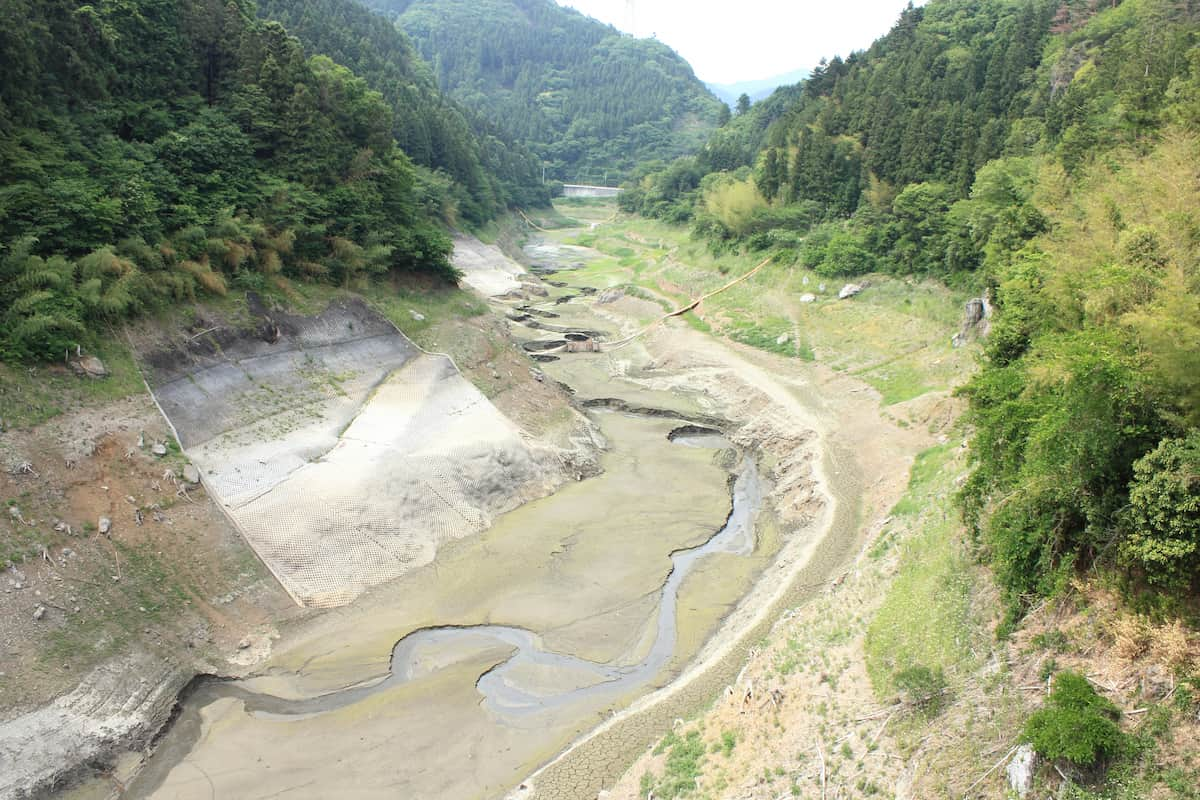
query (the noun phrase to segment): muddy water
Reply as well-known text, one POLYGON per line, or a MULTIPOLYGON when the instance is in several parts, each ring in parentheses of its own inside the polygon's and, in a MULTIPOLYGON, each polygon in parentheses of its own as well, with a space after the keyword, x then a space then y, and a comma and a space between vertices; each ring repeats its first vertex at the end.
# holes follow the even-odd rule
MULTIPOLYGON (((611 446, 603 461, 604 473, 509 514, 483 535, 447 546, 432 565, 286 634, 268 670, 250 681, 201 684, 183 704, 177 720, 127 796, 164 798, 263 797, 285 792, 294 797, 496 797, 614 710, 669 680, 718 620, 720 608, 686 618, 687 636, 680 636, 679 588, 695 568, 714 558, 766 559, 753 526, 762 493, 753 460, 734 458, 721 438, 692 432, 669 441, 681 420, 592 412, 611 446), (730 465, 737 476, 730 513, 730 465)), ((721 593, 739 595, 751 578, 750 570, 721 593)), ((639 396, 641 403, 672 398, 639 396)))
MULTIPOLYGON (((389 676, 383 679, 304 699, 289 699, 251 691, 232 683, 216 682, 204 688, 207 702, 228 696, 242 701, 246 711, 261 719, 311 718, 359 703, 371 696, 428 675, 459 658, 461 653, 494 648, 512 650, 511 656, 481 676, 475 685, 486 708, 507 724, 537 724, 543 715, 587 699, 605 703, 649 683, 674 655, 678 638, 676 618, 680 586, 704 557, 713 554, 749 555, 755 547, 754 522, 762 503, 762 483, 753 460, 745 456, 733 486, 732 510, 726 523, 708 542, 670 554, 672 570, 661 592, 651 648, 638 664, 627 665, 597 662, 545 649, 536 633, 524 629, 499 625, 438 627, 419 630, 401 639, 393 648, 389 676), (560 680, 546 681, 547 674, 556 675, 560 680)), ((719 435, 689 434, 670 438, 679 446, 728 449, 729 443, 719 435)))

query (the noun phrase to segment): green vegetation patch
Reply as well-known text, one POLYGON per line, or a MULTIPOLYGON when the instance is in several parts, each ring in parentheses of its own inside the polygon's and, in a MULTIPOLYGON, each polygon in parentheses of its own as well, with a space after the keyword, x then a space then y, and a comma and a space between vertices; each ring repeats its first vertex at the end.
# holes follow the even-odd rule
POLYGON ((102 360, 109 373, 108 377, 97 379, 77 376, 64 362, 25 366, 0 362, 0 416, 7 427, 16 429, 30 427, 77 408, 123 399, 144 392, 144 383, 129 348, 113 339, 99 341, 89 352, 102 360))
MULTIPOLYGON (((651 795, 666 800, 690 796, 695 790, 706 755, 706 749, 699 730, 691 730, 681 737, 674 731, 668 733, 655 749, 655 754, 667 753, 663 774, 658 776, 649 770, 641 777, 641 793, 645 796, 651 795)), ((730 737, 729 753, 737 741, 730 737)))
POLYGON ((919 677, 914 668, 921 670, 923 675, 935 676, 969 668, 974 662, 970 644, 981 634, 970 612, 971 562, 958 543, 958 522, 950 491, 955 474, 957 447, 947 443, 920 453, 912 469, 908 491, 893 511, 893 526, 905 526, 917 531, 902 542, 897 576, 866 634, 866 658, 868 673, 877 693, 884 697, 898 690, 912 692, 914 687, 900 685, 919 677))
POLYGON ((1120 712, 1114 704, 1097 694, 1085 677, 1074 672, 1063 671, 1054 678, 1053 687, 1044 706, 1032 715, 1025 726, 1023 736, 1039 754, 1048 759, 1066 761, 1078 767, 1093 767, 1117 754, 1125 738, 1116 722, 1120 712))

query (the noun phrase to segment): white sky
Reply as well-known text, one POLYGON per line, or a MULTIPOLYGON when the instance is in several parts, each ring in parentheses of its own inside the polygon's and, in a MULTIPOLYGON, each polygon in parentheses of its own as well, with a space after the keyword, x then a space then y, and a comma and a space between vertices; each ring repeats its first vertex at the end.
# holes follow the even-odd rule
POLYGON ((800 69, 812 69, 821 57, 846 56, 853 50, 865 48, 894 24, 908 0, 837 0, 828 3, 805 0, 631 0, 557 0, 561 3, 642 38, 653 34, 687 59, 702 80, 720 83, 766 78, 800 69))

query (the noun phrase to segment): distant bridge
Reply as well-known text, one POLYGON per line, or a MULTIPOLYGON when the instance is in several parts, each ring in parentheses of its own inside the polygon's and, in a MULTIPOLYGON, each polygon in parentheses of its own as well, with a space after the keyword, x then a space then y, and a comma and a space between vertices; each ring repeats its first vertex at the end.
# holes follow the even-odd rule
POLYGON ((563 184, 563 195, 566 197, 616 197, 621 193, 622 189, 615 187, 595 186, 591 185, 571 184, 563 184))

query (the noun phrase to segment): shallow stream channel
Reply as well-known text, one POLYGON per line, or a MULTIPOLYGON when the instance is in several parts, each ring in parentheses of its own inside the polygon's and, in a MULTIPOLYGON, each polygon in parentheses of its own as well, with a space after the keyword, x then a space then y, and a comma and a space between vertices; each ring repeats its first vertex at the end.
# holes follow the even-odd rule
MULTIPOLYGON (((320 613, 284 632, 267 667, 246 680, 199 679, 189 690, 150 759, 123 796, 141 798, 394 797, 413 798, 500 798, 575 739, 640 697, 668 683, 679 674, 779 551, 778 533, 762 502, 767 488, 753 454, 738 451, 687 398, 615 378, 603 354, 583 351, 537 365, 550 377, 572 387, 608 442, 600 474, 509 512, 484 533, 444 545, 434 561, 362 596, 353 605, 320 613)), ((542 307, 557 308, 567 326, 605 337, 605 321, 590 312, 590 302, 554 303, 568 288, 558 288, 542 307)), ((521 329, 531 336, 554 336, 536 327, 521 329)))

